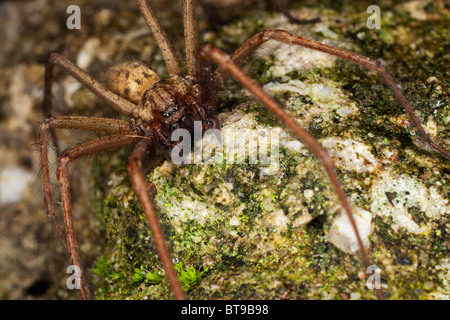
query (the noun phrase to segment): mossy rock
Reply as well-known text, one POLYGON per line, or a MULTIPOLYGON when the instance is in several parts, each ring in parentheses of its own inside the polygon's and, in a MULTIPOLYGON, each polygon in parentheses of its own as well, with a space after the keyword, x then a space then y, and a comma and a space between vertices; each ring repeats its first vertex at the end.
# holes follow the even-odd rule
MULTIPOLYGON (((196 299, 376 299, 375 292, 367 287, 359 254, 344 252, 328 240, 330 231, 341 206, 319 162, 301 142, 244 90, 230 81, 228 90, 220 96, 216 105, 224 136, 236 141, 243 137, 258 139, 263 131, 275 134, 280 153, 276 168, 269 168, 254 159, 257 150, 248 142, 219 154, 234 157, 234 163, 208 163, 177 165, 164 160, 159 151, 146 170, 148 180, 155 188, 154 200, 169 249, 178 267, 188 298, 196 299)), ((362 68, 323 54, 270 42, 254 58, 249 73, 326 147, 335 161, 339 177, 353 207, 371 212, 369 260, 381 269, 381 289, 387 299, 425 299, 448 298, 450 164, 440 155, 425 149, 397 100, 376 75, 362 68)), ((302 14, 306 12, 322 18, 321 23, 305 27, 301 34, 383 61, 415 109, 426 130, 438 144, 450 150, 449 80, 448 67, 450 58, 449 9, 429 3, 408 2, 382 9, 382 26, 380 30, 367 29, 367 13, 355 7, 333 9, 311 7, 292 12, 302 14)), ((163 272, 141 207, 128 181, 123 163, 110 178, 111 187, 106 193, 103 209, 107 245, 96 266, 96 297, 110 299, 168 299, 172 296, 163 272)), ((204 36, 205 40, 226 39, 230 47, 237 46, 246 30, 278 27, 286 22, 281 15, 267 14, 258 20, 245 18, 204 36)), ((288 31, 299 28, 287 25, 288 31)))

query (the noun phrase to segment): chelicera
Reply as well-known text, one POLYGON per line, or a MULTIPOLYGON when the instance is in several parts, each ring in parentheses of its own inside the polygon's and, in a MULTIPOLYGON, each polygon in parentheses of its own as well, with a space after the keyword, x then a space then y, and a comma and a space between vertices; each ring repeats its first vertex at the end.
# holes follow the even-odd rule
MULTIPOLYGON (((170 76, 163 80, 143 63, 134 61, 123 63, 108 70, 105 87, 61 55, 52 51, 46 59, 44 109, 46 119, 40 128, 39 141, 44 200, 49 219, 70 253, 71 264, 79 267, 81 280, 80 294, 83 299, 90 297, 84 285, 88 280, 82 269, 73 225, 68 166, 73 160, 96 153, 136 145, 128 159, 127 167, 133 187, 142 205, 160 257, 175 297, 184 300, 185 294, 178 281, 148 188, 142 169, 142 162, 157 145, 163 145, 169 157, 176 142, 171 141, 171 134, 178 128, 194 131, 194 121, 202 121, 202 131, 221 128, 219 122, 211 113, 210 108, 214 103, 217 90, 226 78, 232 76, 254 95, 307 145, 316 157, 320 160, 351 223, 357 238, 364 268, 368 269, 369 263, 366 252, 354 220, 350 204, 335 172, 333 162, 317 140, 303 128, 238 67, 263 43, 272 40, 292 45, 296 45, 327 53, 356 63, 377 72, 392 90, 425 142, 434 150, 450 158, 450 153, 432 141, 426 134, 406 99, 380 63, 359 55, 297 36, 283 30, 264 30, 251 37, 230 56, 209 44, 198 46, 195 0, 183 0, 184 35, 188 75, 183 75, 181 65, 167 36, 146 0, 135 0, 157 41, 170 76), (77 79, 99 97, 118 111, 129 116, 131 121, 102 118, 71 116, 51 117, 51 96, 52 72, 55 65, 77 79), (65 233, 57 222, 50 184, 48 158, 48 146, 51 139, 57 145, 53 130, 59 128, 94 131, 108 135, 63 151, 58 160, 57 175, 60 188, 64 215, 65 233), (212 63, 219 67, 213 70, 212 63)), ((376 290, 378 297, 383 298, 381 291, 376 290)))

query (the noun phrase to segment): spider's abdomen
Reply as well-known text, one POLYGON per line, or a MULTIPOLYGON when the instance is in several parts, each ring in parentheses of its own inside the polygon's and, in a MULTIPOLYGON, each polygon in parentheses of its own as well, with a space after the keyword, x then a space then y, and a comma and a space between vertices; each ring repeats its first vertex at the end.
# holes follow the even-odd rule
POLYGON ((109 68, 106 75, 106 87, 115 93, 133 103, 138 104, 145 92, 151 88, 155 83, 159 81, 159 76, 147 66, 143 63, 138 61, 128 61, 109 68))

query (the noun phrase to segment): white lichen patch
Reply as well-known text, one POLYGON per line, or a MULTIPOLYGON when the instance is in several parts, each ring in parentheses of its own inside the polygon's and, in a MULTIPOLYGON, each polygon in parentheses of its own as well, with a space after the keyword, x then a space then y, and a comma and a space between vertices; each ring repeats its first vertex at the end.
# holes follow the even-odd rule
POLYGON ((442 215, 449 214, 448 204, 448 200, 441 195, 437 188, 433 187, 428 188, 416 177, 405 174, 400 175, 390 170, 385 170, 378 181, 375 182, 370 192, 370 198, 372 199, 371 210, 373 214, 383 217, 392 217, 393 221, 391 226, 395 229, 400 229, 412 234, 427 234, 433 231, 433 226, 432 221, 439 219, 442 215), (413 210, 419 210, 421 215, 426 219, 423 223, 416 222, 410 212, 413 210))
MULTIPOLYGON (((261 175, 272 175, 277 173, 279 169, 279 149, 281 145, 297 152, 304 148, 303 144, 297 140, 293 140, 292 134, 288 132, 285 128, 277 127, 268 127, 261 124, 256 121, 256 113, 251 113, 245 114, 238 110, 232 112, 222 119, 222 130, 218 132, 218 136, 214 134, 206 135, 202 139, 197 141, 193 150, 188 158, 197 163, 234 164, 255 164, 262 165, 261 175)), ((197 176, 196 179, 201 178, 197 176)))
POLYGON ((314 191, 309 189, 305 189, 303 193, 305 198, 305 199, 308 203, 311 202, 313 195, 314 195, 314 191))
POLYGON ((274 231, 276 232, 280 232, 285 231, 290 223, 290 218, 285 215, 283 211, 284 210, 279 209, 272 212, 266 217, 267 221, 274 227, 274 231))
POLYGON ((313 216, 307 212, 307 209, 305 209, 301 216, 294 220, 293 225, 291 225, 295 228, 306 225, 307 224, 312 220, 313 220, 313 216))
MULTIPOLYGON (((426 133, 432 140, 437 141, 438 129, 437 125, 432 116, 429 116, 428 121, 422 125, 422 126, 426 133)), ((432 147, 424 141, 423 140, 420 136, 417 136, 413 141, 415 145, 422 149, 431 152, 435 151, 433 147, 432 147)))
MULTIPOLYGON (((193 198, 188 196, 183 196, 183 197, 172 202, 173 206, 171 206, 169 211, 168 209, 166 212, 169 217, 173 218, 174 226, 178 232, 182 232, 181 224, 189 222, 191 220, 197 221, 198 223, 203 224, 208 221, 214 220, 215 215, 216 211, 211 208, 204 202, 193 198)), ((157 197, 155 201, 158 203, 164 202, 164 200, 157 197)))
POLYGON ((331 39, 336 40, 339 38, 338 34, 337 34, 331 30, 327 27, 322 25, 320 25, 314 29, 315 33, 320 34, 325 37, 331 39))
POLYGON ((330 137, 321 141, 323 147, 327 150, 337 166, 338 167, 344 170, 360 173, 369 172, 374 172, 379 166, 379 161, 374 157, 370 151, 371 147, 361 142, 351 139, 343 139, 339 137, 330 137))
POLYGON ((427 2, 418 0, 414 1, 410 1, 397 5, 396 8, 397 10, 402 11, 410 15, 411 18, 416 20, 423 21, 429 20, 433 18, 436 14, 433 14, 429 12, 427 12, 426 8, 427 2))
MULTIPOLYGON (((296 213, 300 213, 303 215, 308 215, 308 208, 306 208, 301 193, 297 190, 300 190, 301 186, 298 182, 297 179, 293 179, 293 182, 286 185, 286 186, 281 194, 284 202, 287 206, 289 214, 295 215, 296 213)), ((315 193, 314 191, 310 198, 305 197, 306 203, 312 207, 314 206, 313 199, 315 193)), ((299 169, 303 167, 303 168, 307 166, 307 164, 298 164, 299 169)), ((300 176, 304 175, 306 173, 299 170, 300 176)), ((299 220, 295 223, 299 224, 303 220, 299 220)), ((321 210, 323 208, 314 208, 317 210, 321 210)))
POLYGON ((269 94, 283 93, 288 91, 297 93, 301 95, 306 95, 314 97, 315 101, 325 103, 335 101, 340 98, 339 93, 336 91, 337 85, 331 81, 326 81, 323 83, 309 83, 298 80, 290 80, 284 83, 275 82, 271 82, 265 85, 264 88, 269 94))
POLYGON ((285 147, 293 152, 299 153, 305 149, 305 148, 304 144, 297 140, 292 140, 290 141, 286 141, 288 142, 282 141, 280 142, 283 147, 285 147))
POLYGON ((339 84, 329 79, 322 79, 317 83, 306 82, 298 80, 290 80, 284 83, 274 82, 267 83, 263 89, 271 95, 282 94, 286 92, 296 93, 302 96, 310 98, 311 102, 306 108, 303 103, 295 94, 286 101, 286 106, 297 119, 303 127, 308 127, 313 118, 320 118, 327 122, 331 122, 332 117, 334 112, 343 119, 359 115, 359 111, 354 102, 345 95, 339 84))
MULTIPOLYGON (((348 253, 353 253, 360 249, 355 232, 346 213, 343 210, 334 220, 328 235, 328 241, 332 243, 341 250, 348 253)), ((371 222, 372 214, 369 212, 360 208, 356 208, 353 212, 354 219, 362 241, 365 248, 368 248, 370 244, 368 237, 371 232, 371 222)))
POLYGON ((300 71, 305 72, 309 70, 313 70, 315 68, 320 68, 333 67, 336 58, 328 54, 302 47, 296 46, 291 46, 274 42, 264 46, 262 50, 271 52, 277 58, 273 65, 266 72, 274 77, 286 78, 286 74, 292 71, 300 71))

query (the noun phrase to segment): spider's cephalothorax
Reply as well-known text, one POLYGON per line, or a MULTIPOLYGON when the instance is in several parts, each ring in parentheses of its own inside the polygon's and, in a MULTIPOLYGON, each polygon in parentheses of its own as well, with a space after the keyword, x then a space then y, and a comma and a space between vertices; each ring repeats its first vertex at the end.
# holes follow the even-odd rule
POLYGON ((186 129, 193 135, 195 121, 202 121, 202 131, 213 128, 220 129, 220 123, 215 117, 211 116, 207 106, 200 104, 200 89, 194 78, 189 76, 185 77, 175 75, 161 81, 156 73, 140 61, 130 61, 110 68, 107 74, 107 86, 114 92, 137 105, 132 114, 131 123, 137 134, 146 136, 156 134, 162 145, 169 149, 179 142, 170 140, 174 129, 186 129))

